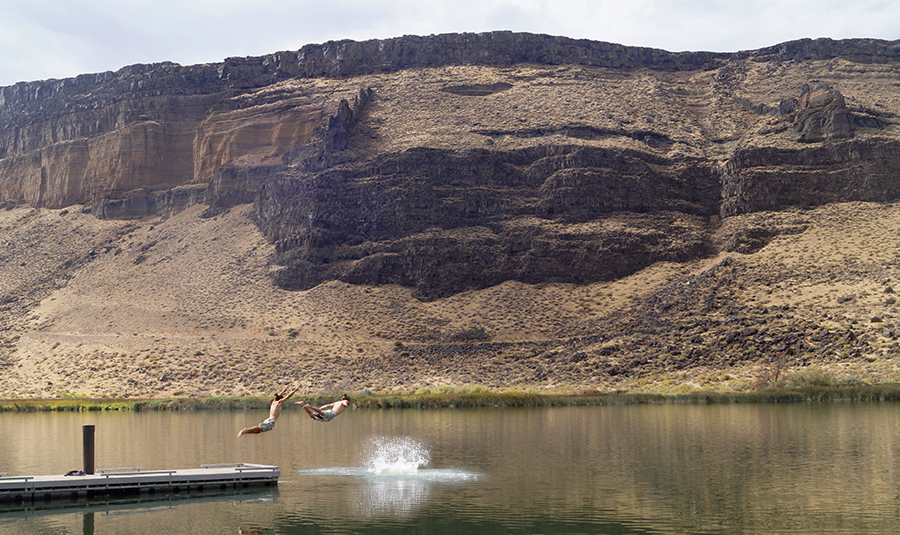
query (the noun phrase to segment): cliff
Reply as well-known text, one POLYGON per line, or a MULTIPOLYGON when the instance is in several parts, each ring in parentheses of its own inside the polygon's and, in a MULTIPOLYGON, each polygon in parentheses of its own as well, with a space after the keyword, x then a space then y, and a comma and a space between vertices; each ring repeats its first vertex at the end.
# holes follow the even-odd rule
POLYGON ((795 367, 818 366, 844 381, 895 382, 900 374, 896 236, 900 231, 897 63, 900 43, 870 40, 801 40, 739 53, 671 52, 548 36, 499 32, 327 43, 256 58, 232 58, 214 65, 136 65, 114 72, 0 87, 0 397, 264 395, 296 382, 309 392, 475 388, 581 390, 704 388, 744 389, 772 383, 795 367))
MULTIPOLYGON (((842 201, 890 201, 898 197, 898 104, 888 74, 900 58, 900 43, 871 40, 803 40, 740 53, 672 52, 542 35, 497 32, 326 43, 254 58, 231 58, 220 64, 184 66, 169 63, 131 66, 117 71, 0 88, 0 202, 50 208, 84 205, 99 218, 128 219, 172 215, 200 203, 213 215, 238 204, 254 202, 253 221, 277 249, 275 283, 287 289, 308 289, 331 279, 358 284, 398 284, 414 288, 420 298, 431 299, 512 280, 584 282, 618 279, 659 261, 680 261, 711 256, 724 246, 712 236, 722 218, 761 211, 842 201)), ((734 234, 725 249, 746 250, 759 241, 734 234)))

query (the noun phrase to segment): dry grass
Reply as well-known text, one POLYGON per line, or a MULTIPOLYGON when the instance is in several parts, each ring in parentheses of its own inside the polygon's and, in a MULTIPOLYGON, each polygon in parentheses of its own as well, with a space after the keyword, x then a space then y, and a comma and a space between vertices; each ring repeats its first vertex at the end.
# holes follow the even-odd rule
MULTIPOLYGON (((598 370, 588 376, 561 362, 547 364, 547 355, 564 356, 575 351, 564 340, 600 333, 611 317, 628 315, 642 298, 709 269, 721 260, 720 256, 687 264, 660 263, 619 281, 583 285, 528 285, 512 282, 431 302, 419 302, 401 287, 358 287, 332 282, 304 292, 287 292, 273 287, 267 275, 271 250, 246 217, 244 206, 213 219, 201 220, 193 209, 170 219, 133 226, 72 214, 20 209, 0 213, 8 227, 36 219, 70 221, 42 237, 44 257, 54 257, 53 248, 76 224, 98 236, 116 235, 107 251, 88 241, 95 252, 93 259, 68 272, 48 260, 42 270, 70 275, 63 287, 35 284, 25 269, 19 284, 33 287, 42 300, 8 302, 2 312, 0 398, 40 398, 69 396, 155 398, 178 396, 265 396, 281 384, 299 381, 305 393, 369 390, 402 392, 481 385, 496 392, 529 390, 574 391, 585 388, 675 393, 691 389, 746 390, 757 381, 759 364, 737 365, 725 371, 706 367, 632 377, 610 377, 598 370), (496 346, 490 353, 458 361, 457 368, 401 355, 432 337, 446 337, 480 328, 496 346), (548 376, 538 379, 525 363, 542 363, 548 376), (403 365, 395 370, 383 363, 392 361, 403 365)), ((745 281, 735 296, 735 305, 790 307, 798 315, 835 329, 852 327, 873 337, 869 358, 821 364, 829 373, 872 384, 900 380, 900 365, 894 341, 881 335, 884 330, 900 328, 888 288, 897 278, 895 252, 900 235, 900 205, 850 204, 823 207, 801 212, 808 229, 799 234, 779 237, 753 255, 732 255, 779 282, 771 286, 765 277, 745 281)), ((606 342, 584 343, 580 350, 599 355, 606 342)), ((772 213, 770 219, 797 217, 797 213, 772 213)), ((609 359, 626 358, 620 351, 609 359)))

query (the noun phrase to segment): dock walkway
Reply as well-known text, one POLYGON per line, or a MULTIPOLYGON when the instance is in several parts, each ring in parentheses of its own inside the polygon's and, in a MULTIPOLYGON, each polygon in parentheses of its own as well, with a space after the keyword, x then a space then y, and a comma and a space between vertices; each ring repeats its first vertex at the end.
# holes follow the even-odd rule
POLYGON ((37 498, 70 497, 115 494, 119 493, 216 489, 222 489, 277 484, 280 474, 279 467, 275 466, 242 463, 202 465, 197 469, 154 470, 146 471, 142 468, 115 468, 98 470, 96 474, 78 475, 10 476, 0 477, 0 500, 32 500, 37 498))

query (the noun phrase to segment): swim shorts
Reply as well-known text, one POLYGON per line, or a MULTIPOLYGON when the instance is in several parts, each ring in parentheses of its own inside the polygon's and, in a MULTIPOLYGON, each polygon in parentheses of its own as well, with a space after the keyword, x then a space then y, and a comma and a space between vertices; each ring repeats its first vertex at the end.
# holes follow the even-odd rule
POLYGON ((275 423, 275 419, 270 417, 263 421, 259 426, 261 428, 261 432, 271 431, 274 427, 275 423))
POLYGON ((317 413, 314 413, 314 420, 325 422, 329 422, 334 419, 336 415, 333 410, 329 409, 325 409, 327 410, 323 410, 321 414, 317 413))

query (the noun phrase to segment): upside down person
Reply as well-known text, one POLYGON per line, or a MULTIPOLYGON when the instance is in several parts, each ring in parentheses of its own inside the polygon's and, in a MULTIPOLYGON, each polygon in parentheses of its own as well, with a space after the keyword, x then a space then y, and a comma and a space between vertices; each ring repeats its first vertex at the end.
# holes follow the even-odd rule
POLYGON ((258 425, 250 427, 244 427, 238 434, 239 437, 245 434, 257 434, 272 430, 275 424, 275 421, 279 416, 282 410, 283 403, 288 399, 299 389, 299 385, 286 395, 285 394, 288 388, 286 385, 279 393, 275 394, 274 398, 270 406, 269 417, 258 425))
POLYGON ((304 401, 295 402, 296 405, 300 405, 313 420, 325 422, 329 422, 346 409, 349 404, 349 398, 347 394, 343 394, 341 400, 319 407, 315 407, 310 405, 304 401))

